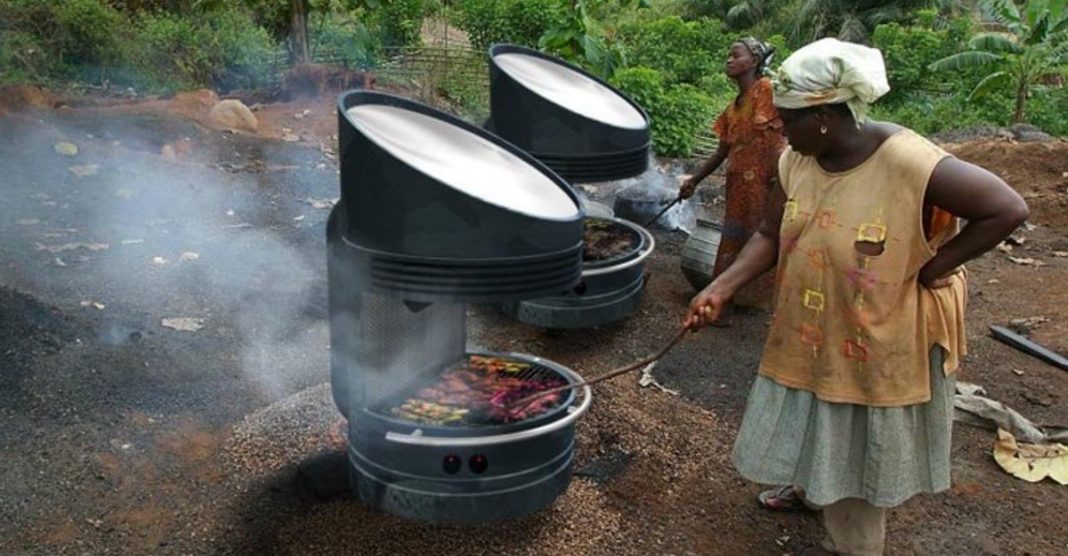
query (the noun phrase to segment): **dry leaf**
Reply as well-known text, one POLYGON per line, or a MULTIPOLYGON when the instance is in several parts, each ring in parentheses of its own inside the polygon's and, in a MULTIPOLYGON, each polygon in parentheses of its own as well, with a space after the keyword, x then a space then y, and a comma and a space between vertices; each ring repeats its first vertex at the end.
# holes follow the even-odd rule
POLYGON ((158 265, 164 265, 168 264, 169 261, 165 258, 161 256, 158 256, 153 258, 152 263, 158 265))
POLYGON ((1031 317, 1012 319, 1009 325, 1015 328, 1020 328, 1028 330, 1036 328, 1045 323, 1050 322, 1049 318, 1042 316, 1033 316, 1031 317))
POLYGON ((194 332, 203 329, 207 319, 203 318, 198 318, 183 317, 179 318, 168 318, 162 319, 161 324, 164 327, 180 331, 187 331, 194 332))
POLYGON ((99 310, 103 310, 106 306, 103 304, 98 302, 86 300, 87 301, 81 301, 80 304, 83 307, 89 307, 91 306, 99 310))
POLYGON ((996 246, 996 250, 1006 253, 1010 253, 1013 251, 1013 247, 1006 242, 1002 242, 996 246))
POLYGON ((69 167, 68 171, 80 178, 90 176, 97 174, 99 167, 97 164, 89 164, 87 165, 74 165, 69 167))
POLYGON ((328 199, 317 199, 308 197, 303 201, 317 209, 331 209, 336 204, 339 199, 338 198, 328 199))
POLYGON ((62 141, 54 144, 54 149, 56 153, 68 156, 73 156, 77 155, 79 151, 77 146, 70 142, 62 141))
POLYGON ((1053 251, 1052 255, 1057 258, 1068 258, 1068 251, 1053 251))
POLYGON ((188 262, 197 260, 200 257, 198 253, 192 252, 187 251, 182 253, 178 259, 182 262, 188 262))
POLYGON ((1048 477, 1063 485, 1068 485, 1068 448, 1062 444, 1039 445, 1033 444, 1019 444, 1011 433, 999 428, 998 437, 994 447, 994 459, 1005 471, 1016 477, 1032 483, 1037 483, 1048 477))
POLYGON ((1009 259, 1012 262, 1019 265, 1028 266, 1040 267, 1046 265, 1043 261, 1030 258, 1019 258, 1010 256, 1009 259))
POLYGON ((39 251, 43 250, 52 253, 57 253, 85 248, 90 251, 99 251, 109 249, 109 244, 103 243, 70 243, 59 245, 49 246, 37 243, 34 248, 39 251))

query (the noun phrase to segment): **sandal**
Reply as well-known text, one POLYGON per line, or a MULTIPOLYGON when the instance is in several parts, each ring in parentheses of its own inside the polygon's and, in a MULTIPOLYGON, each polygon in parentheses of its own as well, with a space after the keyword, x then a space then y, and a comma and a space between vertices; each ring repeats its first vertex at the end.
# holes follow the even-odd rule
POLYGON ((758 503, 767 510, 784 512, 789 511, 811 511, 814 509, 807 505, 801 493, 797 487, 791 485, 787 485, 782 487, 761 492, 757 497, 758 503))

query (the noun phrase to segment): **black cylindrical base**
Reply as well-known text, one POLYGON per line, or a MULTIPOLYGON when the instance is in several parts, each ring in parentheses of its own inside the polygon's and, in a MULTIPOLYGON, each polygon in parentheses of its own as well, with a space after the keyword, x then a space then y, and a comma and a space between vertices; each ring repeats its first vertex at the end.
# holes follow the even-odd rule
POLYGON ((434 523, 475 524, 501 521, 521 517, 549 506, 570 484, 574 452, 574 426, 570 425, 551 433, 513 442, 467 448, 431 447, 396 444, 384 439, 377 427, 353 428, 350 432, 350 477, 357 496, 371 507, 401 517, 434 523), (474 465, 475 457, 486 464, 484 468, 474 465), (460 462, 454 467, 448 467, 450 462, 460 462))

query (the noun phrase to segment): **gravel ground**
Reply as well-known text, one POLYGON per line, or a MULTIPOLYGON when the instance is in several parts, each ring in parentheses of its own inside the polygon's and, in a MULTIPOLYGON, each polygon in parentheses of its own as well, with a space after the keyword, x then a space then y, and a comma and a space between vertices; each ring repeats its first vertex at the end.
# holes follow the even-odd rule
MULTIPOLYGON (((577 477, 552 507, 526 518, 492 527, 433 527, 373 513, 348 494, 322 501, 299 479, 301 465, 340 450, 338 415, 328 389, 328 337, 323 318, 323 226, 327 212, 311 205, 337 194, 333 161, 315 142, 293 144, 207 130, 186 120, 125 107, 120 115, 101 108, 9 116, 0 121, 0 201, 6 208, 0 219, 0 420, 0 446, 7 455, 0 485, 0 554, 505 554, 650 555, 780 554, 810 545, 820 532, 812 514, 775 515, 757 510, 753 498, 759 487, 741 480, 729 466, 730 449, 765 333, 766 313, 739 314, 730 328, 706 331, 676 347, 655 369, 656 377, 680 396, 638 386, 636 374, 597 386, 591 412, 578 423, 577 477), (179 331, 161 326, 162 318, 204 318, 200 331, 179 331), (161 146, 188 138, 193 150, 175 160, 160 156, 161 146), (54 142, 67 140, 81 149, 74 158, 53 152, 54 142), (96 174, 78 177, 69 166, 97 164, 96 174)), ((962 427, 955 438, 953 491, 919 498, 890 514, 890 554, 1066 554, 1068 494, 1061 486, 1023 483, 1003 474, 990 459, 991 433, 962 427)), ((985 338, 986 324, 1043 313, 1052 319, 1034 337, 1062 349, 1068 260, 1049 255, 1068 240, 1057 211, 1045 209, 1020 253, 1046 261, 1042 268, 1020 267, 997 252, 972 265, 971 352, 965 375, 1040 422, 1065 423, 1066 375, 985 338)), ((693 292, 677 270, 683 234, 657 231, 659 248, 646 264, 651 275, 641 307, 631 319, 584 331, 547 331, 508 321, 490 307, 471 307, 470 333, 473 344, 546 356, 590 376, 645 356, 671 337, 693 292)), ((1063 151, 1040 151, 1033 164, 1043 175, 1011 174, 1014 185, 1042 183, 1041 198, 1060 203, 1063 151)), ((1000 165, 1035 151, 964 145, 961 155, 1000 165)), ((716 213, 716 187, 703 191, 707 210, 716 213)), ((321 118, 334 117, 324 101, 321 118)))

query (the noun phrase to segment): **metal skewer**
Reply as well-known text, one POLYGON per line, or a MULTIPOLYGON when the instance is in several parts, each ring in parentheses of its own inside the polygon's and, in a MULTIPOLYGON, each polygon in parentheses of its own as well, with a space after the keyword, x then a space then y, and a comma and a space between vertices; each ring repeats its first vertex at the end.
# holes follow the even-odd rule
POLYGON ((679 203, 683 200, 682 196, 680 195, 673 201, 666 206, 653 218, 646 223, 645 223, 643 227, 650 227, 655 223, 674 206, 679 203))
POLYGON ((521 398, 505 405, 505 409, 511 409, 528 403, 540 397, 598 383, 646 366, 658 360, 682 340, 691 328, 683 327, 675 336, 656 353, 639 361, 608 372, 600 376, 587 380, 583 380, 570 384, 541 391, 521 398))

